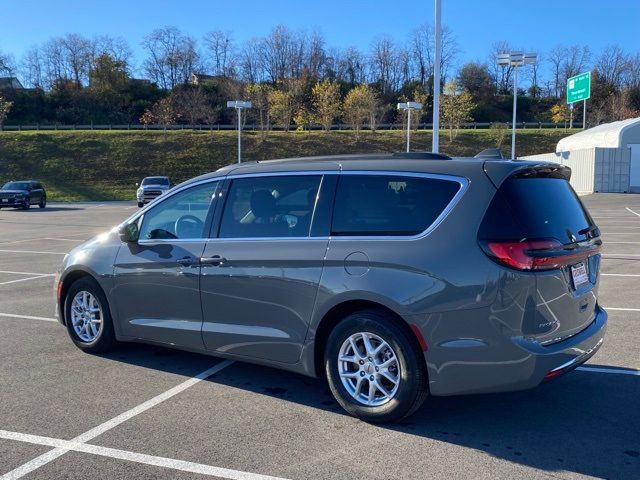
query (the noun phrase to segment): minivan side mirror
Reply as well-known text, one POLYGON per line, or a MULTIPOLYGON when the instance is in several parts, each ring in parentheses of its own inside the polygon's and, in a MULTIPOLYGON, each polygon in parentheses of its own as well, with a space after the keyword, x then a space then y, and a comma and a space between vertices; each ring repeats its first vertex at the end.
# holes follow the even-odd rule
POLYGON ((131 222, 133 223, 124 224, 120 226, 118 231, 121 241, 128 243, 136 243, 139 238, 139 231, 138 227, 137 222, 131 222))

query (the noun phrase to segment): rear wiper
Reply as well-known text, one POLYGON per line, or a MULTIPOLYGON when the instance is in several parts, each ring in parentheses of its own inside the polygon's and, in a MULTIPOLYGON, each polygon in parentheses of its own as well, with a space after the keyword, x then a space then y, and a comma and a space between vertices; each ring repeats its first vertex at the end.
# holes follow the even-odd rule
POLYGON ((589 238, 593 238, 601 235, 598 227, 594 225, 583 229, 579 231, 578 232, 579 235, 586 235, 588 239, 589 238), (590 236, 591 233, 594 233, 594 236, 590 236))

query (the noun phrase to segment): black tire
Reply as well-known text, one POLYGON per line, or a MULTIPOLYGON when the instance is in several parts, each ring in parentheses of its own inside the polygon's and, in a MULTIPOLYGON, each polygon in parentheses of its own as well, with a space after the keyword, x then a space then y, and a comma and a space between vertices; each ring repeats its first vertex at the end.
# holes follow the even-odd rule
POLYGON ((144 205, 144 203, 143 202, 139 202, 137 203, 138 207, 138 208, 142 208, 144 205))
POLYGON ((26 198, 21 208, 24 210, 28 210, 30 207, 30 199, 28 198, 26 198))
POLYGON ((107 300, 101 288, 93 278, 89 277, 82 277, 71 285, 68 290, 65 299, 65 321, 70 338, 77 347, 86 352, 91 353, 102 353, 114 348, 117 343, 115 337, 112 318, 110 312, 107 300), (78 335, 73 327, 71 317, 71 306, 73 298, 81 291, 87 291, 96 298, 102 311, 102 327, 97 336, 90 342, 83 341, 78 335))
POLYGON ((47 202, 46 197, 42 196, 40 201, 38 205, 41 209, 46 207, 47 202))
POLYGON ((329 336, 325 350, 325 371, 329 386, 338 403, 350 414, 367 422, 380 423, 396 421, 413 413, 419 408, 428 396, 428 377, 423 355, 411 333, 395 318, 381 311, 368 310, 351 314, 338 323, 329 336), (338 356, 342 345, 350 336, 360 332, 373 333, 387 342, 394 351, 400 367, 400 381, 395 394, 390 400, 378 406, 366 406, 351 396, 343 384, 339 374, 338 356))

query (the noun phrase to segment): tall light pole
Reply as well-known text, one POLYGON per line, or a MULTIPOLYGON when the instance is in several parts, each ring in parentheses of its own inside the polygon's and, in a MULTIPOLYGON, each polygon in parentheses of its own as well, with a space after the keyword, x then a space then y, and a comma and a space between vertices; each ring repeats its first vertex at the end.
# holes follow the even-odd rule
POLYGON ((507 53, 501 53, 497 55, 497 65, 502 66, 509 66, 514 68, 513 97, 513 108, 512 131, 511 159, 515 161, 516 129, 517 97, 517 83, 518 69, 523 66, 537 63, 537 54, 533 53, 513 52, 509 52, 507 53))
POLYGON ((423 104, 418 102, 408 102, 404 103, 397 103, 397 110, 403 110, 407 111, 407 126, 406 147, 406 151, 410 153, 410 142, 411 120, 411 110, 419 110, 423 108, 423 104))
POLYGON ((241 115, 242 109, 252 108, 252 103, 249 101, 233 100, 235 101, 227 101, 227 108, 235 108, 237 112, 238 124, 237 123, 238 137, 237 143, 238 159, 238 163, 241 163, 241 134, 242 128, 241 115))
POLYGON ((441 52, 442 48, 441 35, 442 31, 441 26, 441 0, 435 0, 435 49, 433 87, 433 116, 432 139, 432 153, 439 153, 439 112, 440 102, 441 52))

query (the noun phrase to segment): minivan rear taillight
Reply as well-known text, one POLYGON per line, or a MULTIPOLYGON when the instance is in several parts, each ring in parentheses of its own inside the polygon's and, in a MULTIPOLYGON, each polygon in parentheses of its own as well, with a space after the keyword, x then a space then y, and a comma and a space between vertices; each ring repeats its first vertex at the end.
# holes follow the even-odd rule
POLYGON ((570 246, 566 246, 553 239, 543 239, 539 240, 511 241, 485 241, 480 243, 489 257, 498 263, 519 270, 535 271, 556 269, 563 266, 579 262, 599 252, 601 248, 601 242, 598 240, 570 246))

